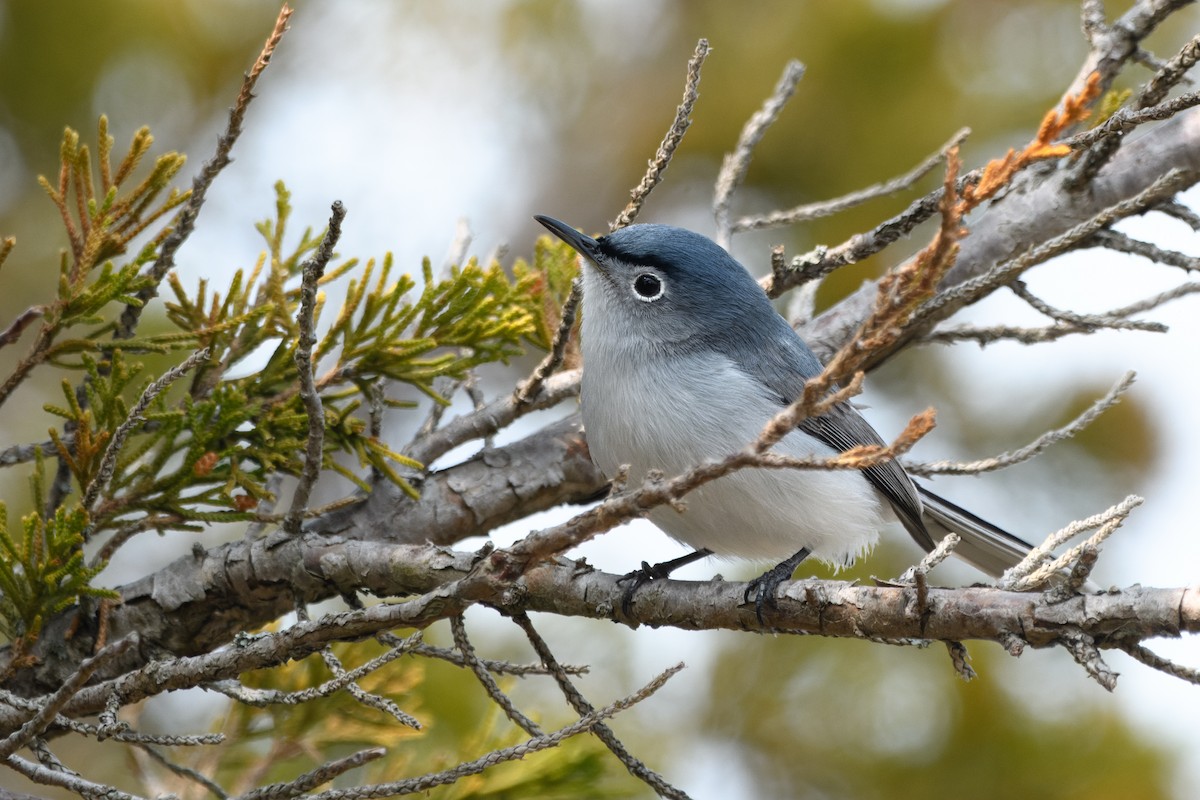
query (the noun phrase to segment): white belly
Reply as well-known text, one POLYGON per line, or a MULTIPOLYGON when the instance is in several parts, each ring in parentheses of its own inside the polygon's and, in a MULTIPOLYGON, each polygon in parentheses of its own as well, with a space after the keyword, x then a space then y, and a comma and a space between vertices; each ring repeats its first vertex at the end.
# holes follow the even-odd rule
MULTIPOLYGON (((582 390, 583 418, 593 460, 609 476, 628 463, 630 484, 636 487, 649 469, 660 469, 670 478, 707 459, 719 459, 744 447, 758 436, 764 424, 780 407, 730 362, 709 357, 672 361, 670 370, 644 370, 636 366, 641 359, 608 358, 587 352, 585 337, 585 366, 582 390)), ((859 471, 743 469, 702 486, 684 497, 686 509, 680 513, 666 504, 653 509, 647 517, 672 537, 695 548, 708 548, 716 554, 777 562, 807 547, 817 559, 836 564, 847 564, 876 542, 886 507, 875 490, 859 471)), ((829 455, 834 450, 798 431, 785 437, 775 450, 794 456, 829 455)))

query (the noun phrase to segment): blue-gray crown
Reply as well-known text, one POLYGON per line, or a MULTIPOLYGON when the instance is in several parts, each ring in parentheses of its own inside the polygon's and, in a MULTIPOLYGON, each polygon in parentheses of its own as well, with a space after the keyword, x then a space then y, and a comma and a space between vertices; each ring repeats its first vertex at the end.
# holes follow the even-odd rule
POLYGON ((686 272, 723 271, 733 268, 745 275, 745 270, 722 248, 709 238, 689 230, 662 224, 635 224, 597 239, 600 251, 606 255, 634 264, 644 264, 671 270, 678 269, 686 272))
POLYGON ((673 316, 676 326, 692 328, 693 334, 709 344, 715 341, 734 346, 736 341, 753 348, 763 346, 763 341, 796 338, 753 277, 741 264, 711 239, 689 230, 660 224, 641 224, 627 227, 597 240, 597 249, 602 256, 632 265, 644 265, 660 270, 667 279, 669 306, 663 305, 657 316, 673 316))

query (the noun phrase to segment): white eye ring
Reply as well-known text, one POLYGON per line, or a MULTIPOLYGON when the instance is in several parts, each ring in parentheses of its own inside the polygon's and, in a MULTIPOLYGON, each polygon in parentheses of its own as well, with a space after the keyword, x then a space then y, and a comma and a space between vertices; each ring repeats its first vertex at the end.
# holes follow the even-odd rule
POLYGON ((664 281, 653 273, 641 273, 633 281, 632 288, 637 299, 647 302, 654 302, 663 296, 665 290, 664 281))

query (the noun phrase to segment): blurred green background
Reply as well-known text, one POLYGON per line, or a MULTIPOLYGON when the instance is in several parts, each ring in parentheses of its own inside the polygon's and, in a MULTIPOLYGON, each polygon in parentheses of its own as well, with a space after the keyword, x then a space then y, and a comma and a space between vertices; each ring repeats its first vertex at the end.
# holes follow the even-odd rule
MULTIPOLYGON (((370 257, 392 249, 403 266, 445 253, 460 217, 470 220, 474 253, 528 254, 539 232, 529 216, 544 212, 597 231, 621 209, 679 103, 686 60, 701 35, 712 43, 691 131, 641 218, 711 231, 711 181, 745 120, 769 93, 788 59, 799 58, 808 70, 793 101, 759 147, 733 212, 762 211, 830 198, 906 171, 966 125, 974 132, 962 150, 968 168, 1025 141, 1074 75, 1086 52, 1076 2, 889 0, 830 2, 318 2, 298 1, 291 31, 259 86, 244 135, 177 264, 186 284, 205 276, 216 284, 258 255, 253 223, 271 213, 273 181, 282 177, 293 191, 297 220, 320 227, 335 197, 350 208, 341 252, 370 257)), ((963 685, 938 647, 925 651, 805 638, 639 631, 575 620, 544 620, 562 660, 592 664, 585 688, 595 700, 626 693, 684 653, 692 667, 667 690, 614 725, 632 749, 695 797, 1191 797, 1200 791, 1197 768, 1173 719, 1196 707, 1196 689, 1140 675, 1144 669, 1113 658, 1126 675, 1115 699, 1091 683, 1064 652, 1029 653, 1017 663, 992 646, 971 646, 981 678, 963 685)), ((1143 387, 1083 435, 1034 462, 984 479, 939 483, 948 494, 1032 540, 1136 491, 1161 500, 1138 544, 1113 544, 1103 581, 1177 584, 1194 580, 1195 537, 1174 525, 1187 493, 1172 465, 1195 437, 1171 410, 1172 355, 1140 339, 1098 336, 1079 346, 919 349, 897 358, 869 379, 870 415, 885 436, 926 405, 937 406, 940 426, 914 457, 979 457, 1015 447, 1075 414, 1130 366, 1144 373, 1143 387)), ((34 179, 54 172, 64 125, 93 141, 97 116, 108 113, 120 149, 137 127, 151 125, 158 151, 183 150, 193 175, 210 153, 230 102, 279 9, 274 3, 219 0, 32 3, 0 3, 0 232, 19 241, 1 276, 0 319, 9 319, 50 291, 64 241, 56 213, 34 179)), ((738 237, 733 250, 754 271, 764 271, 770 245, 783 242, 791 255, 865 231, 912 200, 908 193, 793 229, 738 237)), ((1095 310, 1169 284, 1173 275, 1086 262, 1041 285, 1059 305, 1095 310)), ((1 419, 6 443, 37 440, 54 420, 39 409, 58 392, 59 376, 44 374, 24 388, 1 419)), ((584 553, 614 572, 678 550, 647 526, 631 526, 584 553)), ((823 308, 924 243, 920 230, 913 238, 825 280, 817 300, 823 308)), ((146 539, 108 573, 117 584, 171 560, 189 541, 146 539)), ((896 575, 915 555, 893 536, 851 576, 896 575)), ((1199 28, 1195 11, 1177 16, 1147 43, 1163 57, 1171 54, 1199 28)), ((492 649, 529 658, 512 634, 484 613, 471 617, 492 649)), ((546 684, 528 681, 515 688, 522 701, 565 721, 560 700, 546 684)), ((611 758, 595 794, 646 794, 611 758)), ((202 711, 184 715, 167 701, 146 714, 162 725, 205 725, 202 711)), ((978 313, 1017 322, 1033 320, 1027 309, 997 302, 978 313)), ((752 565, 708 564, 689 575, 750 576, 752 565)), ((26 475, 10 470, 2 494, 19 508, 26 475)), ((10 369, 25 343, 0 351, 0 369, 10 369)), ((975 580, 969 570, 950 567, 939 580, 975 580)), ((492 393, 511 385, 511 375, 487 375, 492 393)), ((82 749, 76 767, 114 746, 82 749)), ((460 675, 452 692, 478 691, 460 675)), ((0 785, 29 789, 4 773, 0 785)))

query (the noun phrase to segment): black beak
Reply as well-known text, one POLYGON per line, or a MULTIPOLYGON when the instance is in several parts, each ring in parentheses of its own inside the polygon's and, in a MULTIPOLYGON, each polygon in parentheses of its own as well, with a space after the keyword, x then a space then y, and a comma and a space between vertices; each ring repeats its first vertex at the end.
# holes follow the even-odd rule
POLYGON ((535 214, 534 219, 544 226, 555 235, 591 261, 596 262, 602 258, 598 242, 594 239, 577 231, 565 223, 551 217, 535 214))

